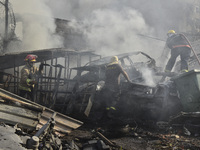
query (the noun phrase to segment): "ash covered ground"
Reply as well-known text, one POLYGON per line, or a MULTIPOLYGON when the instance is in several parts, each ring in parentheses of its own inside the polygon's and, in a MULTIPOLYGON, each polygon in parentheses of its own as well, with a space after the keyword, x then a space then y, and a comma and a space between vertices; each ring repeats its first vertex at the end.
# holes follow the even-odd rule
POLYGON ((182 127, 172 127, 164 123, 166 125, 160 127, 156 124, 149 122, 148 124, 140 125, 136 125, 138 124, 132 125, 118 126, 115 124, 95 124, 97 125, 91 124, 85 124, 78 129, 73 131, 68 135, 64 137, 64 140, 69 142, 72 140, 80 147, 81 147, 90 141, 103 140, 105 144, 109 145, 111 149, 137 150, 159 150, 163 149, 170 150, 186 150, 184 149, 192 150, 196 150, 200 149, 200 137, 198 133, 199 131, 192 133, 186 128, 182 127), (109 144, 110 141, 113 145, 109 144))

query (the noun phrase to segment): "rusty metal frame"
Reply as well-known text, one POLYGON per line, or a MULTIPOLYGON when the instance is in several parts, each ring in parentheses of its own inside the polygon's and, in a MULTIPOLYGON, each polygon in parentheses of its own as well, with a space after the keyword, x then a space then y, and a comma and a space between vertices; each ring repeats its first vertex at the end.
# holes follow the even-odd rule
MULTIPOLYGON (((50 64, 50 68, 47 68, 47 66, 44 66, 44 77, 39 78, 40 82, 38 82, 42 85, 38 85, 38 89, 36 91, 36 102, 45 101, 45 106, 49 106, 50 105, 46 105, 48 102, 52 102, 56 100, 58 94, 66 94, 66 96, 70 94, 69 87, 70 83, 74 82, 76 82, 71 79, 70 80, 71 75, 71 71, 70 66, 71 62, 70 61, 72 57, 76 57, 77 61, 76 60, 77 66, 85 65, 81 63, 82 57, 83 56, 88 56, 88 62, 93 60, 97 58, 98 59, 102 57, 99 55, 97 55, 90 51, 76 51, 64 49, 50 49, 46 50, 41 50, 33 51, 29 53, 27 52, 9 54, 3 55, 5 56, 0 56, 1 59, 2 57, 1 63, 5 63, 9 60, 7 59, 12 59, 13 61, 8 63, 10 63, 11 64, 7 64, 7 68, 9 67, 13 68, 13 74, 18 78, 13 78, 13 81, 10 83, 14 86, 9 88, 9 91, 13 91, 11 89, 12 87, 15 94, 19 94, 19 89, 18 89, 20 77, 20 69, 19 67, 23 65, 23 59, 26 55, 31 53, 34 54, 38 55, 38 62, 42 61, 46 64, 48 61, 50 64), (63 64, 64 77, 60 76, 58 81, 59 65, 59 58, 64 58, 63 64), (67 89, 65 91, 61 91, 57 89, 55 93, 54 89, 59 88, 61 84, 66 84, 67 89), (56 87, 55 87, 56 81, 59 82, 56 87), (52 99, 52 94, 54 94, 54 99, 52 99)), ((0 69, 2 68, 4 67, 0 67, 0 69)))

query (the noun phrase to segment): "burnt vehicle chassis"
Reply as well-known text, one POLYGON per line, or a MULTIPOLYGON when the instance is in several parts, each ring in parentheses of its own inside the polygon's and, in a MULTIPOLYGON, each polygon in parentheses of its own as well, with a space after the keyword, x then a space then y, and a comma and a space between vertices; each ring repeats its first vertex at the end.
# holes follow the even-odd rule
MULTIPOLYGON (((38 79, 41 81, 36 90, 36 97, 38 97, 37 102, 42 103, 42 104, 64 114, 71 116, 80 120, 87 120, 100 119, 105 108, 102 104, 101 106, 102 96, 101 90, 103 86, 105 66, 109 61, 111 57, 107 57, 92 61, 84 66, 76 65, 81 67, 71 68, 67 62, 69 55, 85 56, 84 52, 80 53, 63 50, 54 51, 56 50, 43 50, 34 52, 40 56, 41 61, 46 57, 46 53, 52 54, 44 60, 51 60, 51 65, 45 66, 45 75, 38 79), (62 56, 65 52, 65 65, 64 67, 58 64, 57 58, 62 56), (64 79, 61 75, 61 71, 64 71, 64 79), (71 72, 75 70, 75 74, 71 72)), ((156 65, 155 60, 145 53, 138 51, 140 52, 134 52, 117 55, 123 67, 129 75, 129 76, 133 83, 128 85, 122 77, 121 84, 121 91, 116 113, 119 116, 116 118, 122 118, 122 121, 132 120, 167 120, 172 115, 182 110, 179 97, 178 99, 177 91, 174 86, 173 82, 167 82, 163 84, 157 83, 153 86, 146 84, 143 74, 143 68, 147 69, 155 76, 159 75, 159 69, 156 65), (147 62, 137 62, 132 60, 130 56, 135 55, 136 57, 141 54, 147 58, 147 62)), ((23 57, 28 53, 22 53, 15 55, 6 55, 2 61, 6 61, 7 57, 13 57, 21 61, 14 61, 15 63, 5 68, 8 68, 14 66, 14 70, 19 70, 19 66, 23 64, 23 57)), ((19 72, 14 79, 14 94, 18 91, 17 86, 19 78, 19 72)))
MULTIPOLYGON (((167 121, 172 116, 178 114, 182 110, 182 106, 179 98, 178 98, 176 90, 174 92, 174 86, 173 82, 168 84, 159 84, 155 87, 150 87, 145 85, 139 84, 123 82, 121 86, 121 92, 119 96, 119 100, 115 106, 116 109, 112 118, 117 120, 125 124, 137 121, 137 122, 150 121, 167 121)), ((101 122, 106 108, 104 104, 104 96, 100 89, 99 91, 95 91, 95 94, 87 93, 83 91, 74 95, 69 101, 66 106, 65 113, 70 116, 70 115, 83 121, 92 121, 101 122)))
MULTIPOLYGON (((150 86, 145 84, 141 71, 137 69, 144 67, 144 66, 151 70, 154 75, 156 75, 159 68, 156 68, 155 64, 155 60, 146 54, 142 53, 144 55, 150 60, 145 63, 144 62, 138 63, 139 62, 133 63, 129 57, 130 53, 123 54, 118 55, 119 60, 129 75, 132 74, 131 79, 133 82, 132 84, 125 82, 122 78, 119 96, 116 106, 116 110, 114 113, 114 118, 121 122, 126 123, 124 124, 136 121, 141 122, 146 120, 161 121, 159 120, 166 121, 170 118, 169 117, 176 114, 182 110, 182 106, 175 86, 173 81, 169 81, 165 83, 158 83, 154 86, 150 86), (130 61, 130 65, 128 66, 124 63, 124 59, 128 59, 130 61)), ((70 95, 67 99, 65 110, 66 111, 62 112, 84 121, 88 121, 101 122, 105 111, 104 100, 104 93, 102 93, 102 89, 104 84, 104 72, 103 67, 109 62, 110 58, 106 57, 99 60, 99 61, 92 62, 88 65, 81 67, 72 69, 79 71, 79 77, 78 75, 73 79, 77 81, 73 95, 70 95), (82 71, 88 71, 87 73, 82 75, 82 71)), ((137 55, 141 52, 136 52, 132 55, 137 55)))

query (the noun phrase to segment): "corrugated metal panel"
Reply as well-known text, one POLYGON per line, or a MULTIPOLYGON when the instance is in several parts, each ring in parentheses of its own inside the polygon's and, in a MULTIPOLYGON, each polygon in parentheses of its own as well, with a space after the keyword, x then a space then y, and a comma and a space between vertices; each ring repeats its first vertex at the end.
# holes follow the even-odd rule
POLYGON ((54 48, 52 49, 37 50, 31 51, 26 51, 18 53, 12 52, 13 53, 9 53, 2 55, 0 55, 0 64, 4 64, 2 65, 0 65, 0 70, 17 67, 19 66, 23 66, 24 64, 24 58, 29 54, 33 54, 39 56, 37 59, 37 62, 40 62, 52 59, 52 58, 56 58, 63 57, 67 54, 74 55, 80 54, 81 55, 88 55, 90 54, 96 56, 100 56, 93 53, 95 51, 76 51, 71 49, 59 48, 54 48), (7 61, 9 60, 14 60, 12 61, 7 61))
POLYGON ((8 124, 14 125, 18 124, 18 126, 32 130, 36 128, 37 124, 38 124, 40 115, 39 115, 41 112, 31 110, 24 108, 20 106, 6 105, 8 104, 1 103, 0 106, 0 121, 5 123, 8 124))
MULTIPOLYGON (((40 129, 43 125, 47 123, 47 122, 52 116, 55 112, 55 111, 28 100, 17 95, 7 91, 0 88, 0 97, 4 100, 11 101, 19 104, 24 107, 24 111, 28 109, 36 112, 38 116, 39 122, 36 124, 38 129, 40 129), (40 114, 41 112, 41 116, 40 114)), ((70 117, 57 112, 56 111, 55 121, 56 123, 54 127, 55 130, 60 133, 69 133, 74 129, 78 128, 79 127, 84 123, 70 117)), ((32 117, 28 116, 30 117, 26 116, 29 114, 23 115, 22 114, 24 113, 20 113, 17 111, 11 111, 13 112, 9 114, 11 114, 14 116, 4 116, 12 122, 12 117, 19 117, 18 120, 19 123, 24 122, 25 119, 30 118, 31 118, 33 122, 34 118, 32 113, 31 115, 32 117)), ((19 111, 19 108, 15 107, 14 106, 11 110, 18 109, 19 111)), ((0 112, 3 116, 3 107, 1 111, 0 109, 0 112)), ((1 118, 5 120, 5 118, 2 118, 0 114, 0 118, 1 118)), ((13 122, 15 122, 14 120, 13 122)), ((30 125, 30 122, 29 123, 30 125)))
POLYGON ((39 62, 52 59, 53 58, 63 57, 64 56, 63 53, 75 53, 75 51, 74 50, 70 50, 59 48, 56 48, 52 49, 39 50, 31 51, 26 51, 18 53, 16 52, 9 53, 2 55, 0 55, 0 64, 4 64, 2 65, 0 65, 0 69, 2 70, 5 69, 12 68, 25 65, 24 64, 24 59, 28 54, 32 54, 40 56, 37 60, 39 62), (7 61, 9 60, 14 60, 12 61, 7 61))

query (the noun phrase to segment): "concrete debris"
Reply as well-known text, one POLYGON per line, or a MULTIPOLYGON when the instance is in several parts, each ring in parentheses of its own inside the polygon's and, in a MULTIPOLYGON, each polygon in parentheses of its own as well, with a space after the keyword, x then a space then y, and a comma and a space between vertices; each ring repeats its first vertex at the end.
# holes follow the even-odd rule
POLYGON ((14 128, 10 126, 6 125, 0 125, 0 149, 13 150, 25 150, 27 149, 22 146, 23 143, 19 136, 14 132, 16 132, 14 128))

